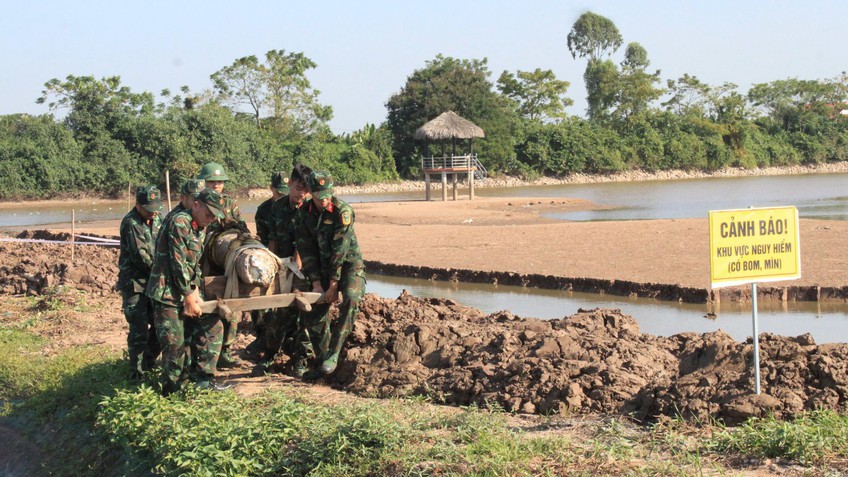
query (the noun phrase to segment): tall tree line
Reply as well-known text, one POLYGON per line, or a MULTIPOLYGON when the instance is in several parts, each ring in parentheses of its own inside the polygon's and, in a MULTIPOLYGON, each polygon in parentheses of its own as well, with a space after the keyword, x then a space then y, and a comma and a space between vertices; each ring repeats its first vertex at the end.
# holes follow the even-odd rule
POLYGON ((584 173, 608 173, 631 169, 655 170, 672 169, 714 170, 729 166, 750 168, 847 160, 848 151, 848 93, 848 74, 817 80, 791 78, 753 85, 746 93, 730 82, 712 86, 689 74, 663 81, 660 70, 652 70, 648 51, 636 41, 627 42, 611 20, 588 11, 576 20, 563 42, 574 61, 585 61, 586 111, 580 116, 568 113, 570 83, 557 78, 551 69, 503 71, 494 82, 486 59, 462 59, 439 55, 411 73, 397 93, 386 99, 387 119, 380 125, 366 124, 354 133, 337 135, 331 132, 332 106, 322 104, 308 74, 318 66, 304 54, 270 49, 261 60, 256 55, 239 58, 210 75, 211 87, 197 93, 184 86, 177 92, 134 92, 117 77, 72 76, 47 81, 37 102, 48 106, 50 113, 38 116, 19 114, 0 116, 0 198, 29 198, 76 194, 119 195, 131 185, 153 182, 163 187, 163 170, 171 170, 172 188, 211 160, 226 165, 234 188, 265 187, 272 171, 289 169, 296 162, 333 171, 339 183, 358 184, 420 177, 420 159, 429 149, 412 137, 418 127, 449 109, 483 127, 486 137, 475 142, 475 153, 491 172, 529 178, 584 173))

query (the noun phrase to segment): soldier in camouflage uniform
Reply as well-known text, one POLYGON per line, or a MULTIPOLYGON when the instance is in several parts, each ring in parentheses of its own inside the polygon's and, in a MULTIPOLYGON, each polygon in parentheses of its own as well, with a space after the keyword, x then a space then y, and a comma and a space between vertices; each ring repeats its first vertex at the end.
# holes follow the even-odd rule
POLYGON ((116 288, 122 294, 124 314, 129 326, 127 342, 132 379, 140 378, 143 372, 152 369, 160 352, 160 348, 156 336, 150 302, 144 293, 147 285, 155 252, 155 241, 162 223, 158 213, 162 206, 161 195, 155 186, 146 186, 137 188, 135 206, 123 219, 120 226, 120 237, 119 272, 116 288))
MULTIPOLYGON (((300 267, 301 262, 296 247, 297 213, 308 193, 306 179, 312 170, 306 166, 298 164, 294 166, 288 180, 289 190, 287 196, 273 204, 272 210, 273 225, 270 236, 269 249, 280 257, 293 257, 300 267)), ((278 309, 273 315, 266 315, 267 331, 264 346, 265 362, 271 362, 280 349, 293 358, 292 373, 301 377, 306 370, 306 359, 302 353, 298 353, 295 344, 299 322, 297 309, 292 307, 278 309)), ((292 285, 293 291, 310 291, 311 284, 306 280, 295 277, 292 285)))
POLYGON ((177 213, 183 211, 190 211, 194 202, 201 191, 206 188, 205 181, 201 179, 190 179, 184 182, 183 182, 180 188, 180 201, 165 217, 162 221, 163 223, 177 213))
POLYGON ((242 219, 239 207, 234 198, 224 193, 225 182, 229 179, 221 164, 215 163, 206 163, 202 168, 197 178, 205 181, 206 187, 215 191, 222 196, 225 201, 224 212, 226 217, 215 221, 205 230, 209 234, 232 228, 237 228, 242 231, 249 232, 246 222, 242 219))
POLYGON ((190 211, 181 211, 174 215, 164 224, 157 240, 156 253, 146 293, 153 303, 155 325, 162 351, 162 390, 165 395, 177 391, 188 377, 189 359, 186 352, 186 342, 194 341, 197 351, 197 371, 196 380, 199 388, 221 389, 212 380, 219 353, 223 331, 220 321, 214 314, 211 320, 201 316, 201 276, 199 263, 204 241, 204 228, 215 219, 223 218, 224 199, 214 191, 207 189, 199 194, 190 211))
MULTIPOLYGON (((206 163, 201 169, 197 179, 205 179, 206 187, 220 194, 224 201, 223 211, 224 217, 220 218, 209 225, 206 230, 207 246, 222 231, 234 228, 249 233, 249 229, 241 216, 240 210, 234 198, 223 193, 225 183, 229 179, 221 164, 215 163, 206 163)), ((220 354, 217 366, 221 368, 232 367, 242 363, 232 352, 231 347, 237 337, 237 326, 242 313, 232 313, 228 319, 221 318, 224 329, 224 338, 222 350, 220 354)), ((209 272, 209 262, 207 259, 204 264, 204 271, 209 272)), ((203 319, 211 319, 212 314, 203 319)), ((222 275, 223 270, 219 270, 222 275)))
MULTIPOLYGON (((275 202, 288 195, 289 191, 288 182, 288 178, 283 172, 274 172, 271 177, 271 184, 270 189, 273 196, 260 204, 257 208, 255 215, 255 222, 257 231, 257 235, 263 245, 269 246, 269 238, 273 224, 272 207, 275 202)), ((245 348, 247 352, 253 354, 264 351, 264 349, 266 315, 275 311, 273 310, 253 310, 251 313, 251 318, 256 335, 256 339, 245 348)))
POLYGON ((322 374, 331 374, 336 369, 340 352, 348 335, 352 330, 360 301, 364 295, 366 283, 364 265, 354 230, 354 212, 347 203, 333 196, 333 179, 329 173, 322 171, 313 171, 307 179, 313 200, 299 209, 298 216, 297 248, 303 264, 303 270, 312 284, 312 291, 324 294, 324 303, 313 306, 313 312, 303 314, 304 328, 310 339, 300 339, 306 354, 314 356, 321 363, 320 368, 304 376, 311 379, 322 374), (338 319, 331 324, 329 316, 329 306, 339 301, 339 292, 342 296, 338 319))
POLYGON ((289 179, 285 173, 281 172, 274 172, 271 177, 271 184, 270 189, 273 196, 260 204, 257 208, 255 215, 255 220, 258 238, 263 245, 268 246, 273 225, 273 220, 272 209, 275 202, 289 194, 289 179))

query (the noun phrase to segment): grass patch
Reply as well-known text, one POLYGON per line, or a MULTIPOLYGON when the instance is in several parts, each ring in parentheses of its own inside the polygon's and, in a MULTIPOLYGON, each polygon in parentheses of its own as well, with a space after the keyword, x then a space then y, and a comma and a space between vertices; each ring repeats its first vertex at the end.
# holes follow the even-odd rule
POLYGON ((784 421, 773 418, 752 418, 739 427, 724 429, 714 435, 709 444, 717 451, 746 454, 764 458, 783 457, 806 465, 827 464, 844 470, 848 467, 848 415, 830 410, 817 410, 799 414, 791 421, 784 421))

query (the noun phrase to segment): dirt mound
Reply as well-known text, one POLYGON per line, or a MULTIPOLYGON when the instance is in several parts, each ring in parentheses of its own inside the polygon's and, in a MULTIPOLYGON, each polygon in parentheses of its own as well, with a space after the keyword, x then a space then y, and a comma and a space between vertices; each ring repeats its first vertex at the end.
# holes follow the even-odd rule
MULTIPOLYGON (((71 249, 69 245, 46 243, 34 244, 30 243, 0 242, 0 282, 0 292, 7 294, 17 294, 38 295, 48 288, 58 285, 67 285, 92 293, 103 295, 109 293, 116 281, 118 270, 117 264, 118 248, 89 245, 78 245, 74 247, 74 264, 70 267, 71 249)), ((67 234, 55 234, 44 231, 24 231, 17 235, 17 239, 28 239, 66 241, 71 237, 67 234)))
POLYGON ((382 397, 424 395, 448 404, 496 404, 508 410, 532 413, 576 412, 581 413, 624 413, 644 420, 662 414, 701 418, 718 417, 730 423, 771 413, 785 418, 802 409, 842 407, 848 397, 848 345, 816 346, 809 335, 793 338, 765 335, 761 339, 762 395, 753 395, 752 344, 737 342, 724 333, 683 334, 665 338, 640 333, 636 320, 614 309, 581 310, 572 316, 550 321, 517 317, 506 311, 488 315, 448 300, 418 298, 405 294, 393 301, 368 294, 362 304, 361 313, 333 384, 355 393, 382 397))

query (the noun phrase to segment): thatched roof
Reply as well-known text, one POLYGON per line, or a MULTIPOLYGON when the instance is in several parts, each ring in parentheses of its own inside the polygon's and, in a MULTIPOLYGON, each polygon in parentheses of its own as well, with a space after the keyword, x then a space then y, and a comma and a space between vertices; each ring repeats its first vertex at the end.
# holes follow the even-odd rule
POLYGON ((479 127, 470 121, 461 117, 452 111, 448 111, 428 122, 415 131, 414 138, 418 140, 439 140, 455 138, 462 139, 468 139, 478 137, 485 137, 484 131, 479 127))

